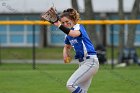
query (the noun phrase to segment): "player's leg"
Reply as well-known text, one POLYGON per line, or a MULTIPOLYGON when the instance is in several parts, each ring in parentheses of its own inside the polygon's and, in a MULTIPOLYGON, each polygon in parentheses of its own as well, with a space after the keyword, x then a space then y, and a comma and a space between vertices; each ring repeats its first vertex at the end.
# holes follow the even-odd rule
POLYGON ((88 93, 87 92, 90 86, 92 80, 92 76, 89 80, 82 82, 79 84, 77 85, 81 87, 82 90, 83 88, 84 92, 84 93, 88 93))
POLYGON ((93 68, 88 68, 88 65, 87 67, 86 65, 87 68, 84 67, 84 70, 83 68, 83 64, 70 78, 67 83, 67 88, 73 93, 86 93, 86 90, 87 92, 89 85, 90 87, 91 79, 93 72, 97 72, 92 69, 93 68), (85 85, 84 83, 85 81, 85 85), (90 69, 92 70, 89 70, 90 69))
MULTIPOLYGON (((92 69, 93 73, 90 73, 92 76, 90 76, 87 80, 83 78, 85 80, 79 80, 79 82, 78 86, 79 86, 85 91, 81 93, 87 93, 88 90, 91 84, 92 78, 93 77, 94 77, 94 76, 98 70, 99 66, 99 63, 97 61, 94 66, 93 64, 93 71, 92 69), (82 83, 82 81, 83 81, 83 82, 82 83)), ((87 61, 85 65, 89 65, 89 67, 92 60, 88 59, 90 60, 85 60, 87 61)), ((88 76, 88 72, 87 75, 85 75, 83 76, 87 78, 88 76)))
POLYGON ((71 76, 67 82, 66 86, 68 89, 68 90, 72 92, 77 89, 78 93, 81 89, 80 86, 79 88, 77 84, 75 84, 76 79, 79 77, 80 70, 80 66, 71 76))
POLYGON ((88 87, 84 88, 86 87, 81 88, 80 85, 80 83, 88 81, 86 82, 88 82, 87 86, 91 85, 90 84, 89 82, 91 78, 97 71, 99 67, 98 61, 96 62, 90 61, 94 59, 89 59, 88 62, 86 62, 79 67, 73 74, 69 79, 67 83, 67 88, 73 93, 87 93, 84 91, 87 91, 88 87))

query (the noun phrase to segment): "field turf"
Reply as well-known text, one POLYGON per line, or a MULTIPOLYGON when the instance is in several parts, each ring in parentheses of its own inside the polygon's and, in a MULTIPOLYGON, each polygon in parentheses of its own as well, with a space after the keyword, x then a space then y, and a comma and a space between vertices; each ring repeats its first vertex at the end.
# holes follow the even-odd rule
MULTIPOLYGON (((23 60, 26 59, 32 59, 33 55, 33 49, 31 48, 0 48, 0 55, 1 59, 19 59, 23 60)), ((36 48, 35 51, 35 58, 38 59, 62 59, 62 55, 63 47, 49 47, 45 48, 36 48)), ((107 59, 111 59, 112 55, 112 51, 110 47, 107 47, 106 55, 107 59)), ((114 48, 114 58, 117 59, 118 59, 118 53, 119 55, 118 50, 119 52, 118 48, 114 48)), ((140 48, 136 48, 137 50, 138 57, 140 57, 140 48)), ((74 56, 75 53, 74 52, 72 48, 72 55, 74 56)))
MULTIPOLYGON (((78 66, 79 65, 73 64, 37 64, 36 68, 34 71, 32 68, 32 64, 4 64, 4 63, 0 65, 0 93, 68 93, 70 92, 66 89, 65 85, 69 77, 78 66)), ((96 75, 93 80, 90 88, 88 93, 140 93, 139 91, 140 87, 140 67, 136 65, 131 65, 128 67, 120 68, 116 68, 112 70, 110 67, 110 65, 104 65, 100 66, 99 72, 96 75)))

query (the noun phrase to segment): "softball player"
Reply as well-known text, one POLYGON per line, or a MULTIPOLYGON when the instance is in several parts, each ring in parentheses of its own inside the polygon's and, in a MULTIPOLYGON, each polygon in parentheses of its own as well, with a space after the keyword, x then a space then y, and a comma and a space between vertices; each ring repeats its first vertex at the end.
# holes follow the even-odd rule
POLYGON ((70 92, 75 93, 87 93, 89 87, 91 83, 93 77, 96 73, 98 71, 99 65, 98 59, 96 55, 96 52, 93 45, 90 40, 89 37, 86 32, 85 28, 81 24, 77 24, 77 21, 80 19, 79 14, 76 10, 72 8, 69 8, 65 10, 60 14, 60 21, 55 22, 54 25, 59 27, 59 29, 63 31, 66 35, 67 34, 65 38, 65 45, 63 50, 63 54, 64 62, 66 62, 67 57, 71 56, 70 55, 70 51, 73 46, 74 49, 76 54, 75 56, 75 60, 76 58, 79 64, 79 67, 71 76, 67 82, 66 86, 70 92))

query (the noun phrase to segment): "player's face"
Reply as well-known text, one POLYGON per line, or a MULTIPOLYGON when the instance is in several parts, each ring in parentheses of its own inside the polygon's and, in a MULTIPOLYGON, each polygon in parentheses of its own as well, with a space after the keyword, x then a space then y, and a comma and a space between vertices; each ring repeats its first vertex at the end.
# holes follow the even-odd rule
POLYGON ((74 22, 68 18, 66 17, 62 17, 61 20, 62 25, 63 25, 68 28, 72 28, 74 26, 74 22))

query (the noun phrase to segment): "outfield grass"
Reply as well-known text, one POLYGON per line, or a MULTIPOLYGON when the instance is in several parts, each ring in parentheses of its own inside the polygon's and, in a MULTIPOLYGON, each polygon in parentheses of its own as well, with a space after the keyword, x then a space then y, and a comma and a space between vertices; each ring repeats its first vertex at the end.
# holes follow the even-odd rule
MULTIPOLYGON (((4 59, 32 59, 33 55, 32 57, 33 53, 33 49, 31 48, 2 48, 0 52, 1 54, 1 58, 4 59)), ((62 52, 63 48, 61 47, 57 47, 53 48, 36 48, 35 51, 35 55, 36 59, 61 59, 62 57, 62 52)))
MULTIPOLYGON (((32 64, 1 64, 0 67, 0 93, 69 93, 65 86, 66 82, 69 77, 78 66, 79 65, 73 64, 37 64, 37 68, 36 70, 32 70, 32 64)), ((140 85, 140 67, 139 67, 136 65, 132 65, 128 67, 122 68, 116 68, 113 70, 111 70, 110 65, 106 65, 104 66, 100 66, 99 72, 97 74, 93 80, 90 88, 88 93, 139 93, 140 85)))
MULTIPOLYGON (((0 53, 1 58, 4 59, 32 59, 33 55, 32 57, 33 49, 31 48, 1 48, 0 53)), ((63 47, 49 47, 45 48, 36 48, 35 51, 35 55, 36 59, 62 59, 62 55, 63 47)), ((112 51, 110 47, 107 47, 107 52, 106 50, 107 54, 106 52, 107 59, 110 59, 112 54, 111 50, 112 51)), ((118 48, 114 48, 114 58, 118 58, 118 48)), ((137 52, 140 58, 140 48, 137 48, 137 52)), ((74 52, 72 49, 72 54, 74 57, 74 52)))

